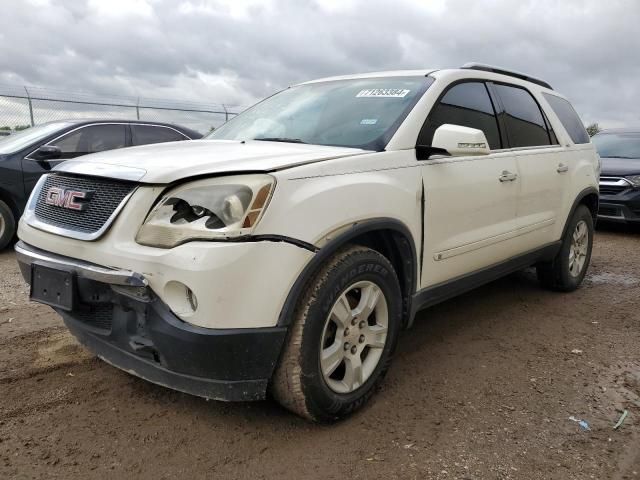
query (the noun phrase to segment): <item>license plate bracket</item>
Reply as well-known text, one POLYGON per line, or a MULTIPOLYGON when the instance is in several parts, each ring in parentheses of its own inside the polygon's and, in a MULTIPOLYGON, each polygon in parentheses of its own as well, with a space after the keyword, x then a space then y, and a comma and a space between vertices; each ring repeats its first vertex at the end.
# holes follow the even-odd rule
POLYGON ((76 280, 76 275, 74 271, 55 268, 33 262, 31 269, 30 300, 45 304, 68 311, 72 311, 75 304, 76 280))

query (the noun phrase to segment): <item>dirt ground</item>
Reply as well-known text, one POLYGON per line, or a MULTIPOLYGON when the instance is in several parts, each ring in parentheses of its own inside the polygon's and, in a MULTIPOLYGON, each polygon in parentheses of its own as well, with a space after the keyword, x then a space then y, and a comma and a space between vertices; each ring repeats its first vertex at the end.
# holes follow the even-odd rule
POLYGON ((0 253, 0 478, 270 478, 557 479, 640 479, 640 232, 610 228, 598 231, 591 270, 583 288, 569 295, 540 290, 531 271, 519 273, 421 313, 413 329, 403 334, 388 380, 370 405, 350 419, 333 426, 314 426, 284 411, 272 402, 233 404, 209 402, 146 383, 100 361, 79 347, 50 308, 27 302, 28 289, 19 276, 13 252, 0 253), (612 428, 625 408, 630 413, 618 431, 612 428), (568 417, 588 421, 588 431, 568 417))

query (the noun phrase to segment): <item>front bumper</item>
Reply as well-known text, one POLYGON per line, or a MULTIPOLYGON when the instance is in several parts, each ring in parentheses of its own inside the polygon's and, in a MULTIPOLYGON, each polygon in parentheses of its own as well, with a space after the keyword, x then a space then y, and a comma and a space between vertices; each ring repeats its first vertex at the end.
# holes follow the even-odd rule
POLYGON ((56 309, 73 335, 90 350, 107 362, 130 373, 154 383, 187 393, 211 399, 232 401, 259 400, 265 397, 267 386, 276 365, 286 334, 286 327, 277 327, 234 329, 209 329, 185 323, 172 313, 147 285, 144 277, 134 272, 112 269, 51 254, 19 242, 16 246, 18 260, 23 276, 31 284, 31 264, 71 270, 76 274, 76 301, 71 311, 56 309))
POLYGON ((599 220, 623 223, 640 223, 640 189, 631 189, 616 195, 601 195, 600 199, 598 216, 599 220))

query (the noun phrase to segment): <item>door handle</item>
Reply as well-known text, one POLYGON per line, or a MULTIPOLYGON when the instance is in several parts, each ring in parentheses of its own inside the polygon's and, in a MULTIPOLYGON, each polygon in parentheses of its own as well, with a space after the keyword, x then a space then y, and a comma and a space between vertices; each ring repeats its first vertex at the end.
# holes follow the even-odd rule
POLYGON ((559 173, 564 173, 568 171, 569 169, 568 165, 566 165, 562 163, 561 162, 558 166, 557 171, 559 173))
POLYGON ((500 176, 499 179, 500 182, 508 182, 515 181, 517 178, 517 174, 504 170, 500 176))

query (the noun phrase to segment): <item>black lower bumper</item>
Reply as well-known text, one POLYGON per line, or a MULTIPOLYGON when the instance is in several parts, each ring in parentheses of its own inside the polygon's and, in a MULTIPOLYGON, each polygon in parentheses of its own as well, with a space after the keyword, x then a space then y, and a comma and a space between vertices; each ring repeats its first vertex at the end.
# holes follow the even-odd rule
MULTIPOLYGON (((149 288, 112 285, 77 276, 76 281, 74 307, 69 311, 56 308, 71 332, 82 344, 108 363, 151 382, 183 392, 211 399, 231 401, 261 400, 265 397, 267 386, 275 368, 286 334, 286 327, 278 327, 247 329, 210 329, 194 326, 179 319, 149 288)), ((26 280, 31 283, 29 264, 21 263, 21 269, 26 280)))
POLYGON ((71 312, 59 311, 72 334, 91 351, 110 364, 153 383, 187 393, 216 400, 237 401, 260 400, 265 397, 267 386, 276 364, 286 333, 284 328, 273 328, 226 330, 212 330, 189 327, 172 318, 172 313, 166 311, 164 306, 156 300, 141 312, 114 304, 111 329, 100 333, 85 321, 78 318, 87 318, 85 311, 79 316, 71 312))
POLYGON ((621 194, 615 195, 601 195, 600 200, 598 216, 600 220, 623 223, 640 223, 640 190, 630 190, 621 194))

